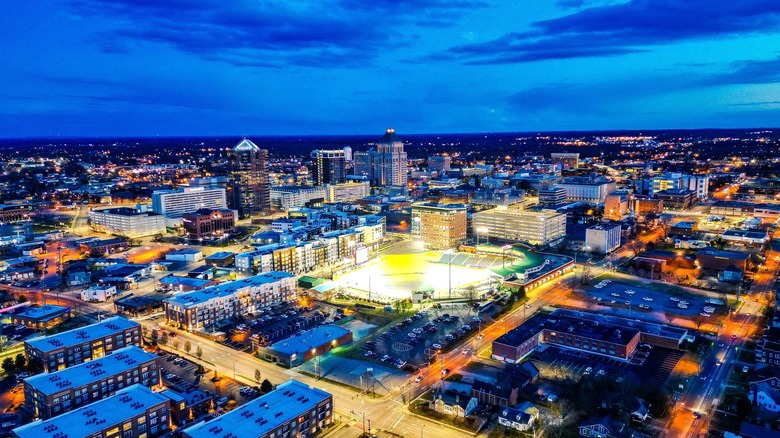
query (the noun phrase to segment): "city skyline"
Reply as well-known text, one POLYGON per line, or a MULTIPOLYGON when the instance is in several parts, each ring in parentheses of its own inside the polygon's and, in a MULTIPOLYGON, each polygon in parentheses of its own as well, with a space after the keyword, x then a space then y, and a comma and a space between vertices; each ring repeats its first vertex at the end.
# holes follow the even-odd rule
POLYGON ((522 2, 504 6, 482 1, 377 3, 363 4, 344 0, 292 5, 232 4, 229 8, 209 0, 193 5, 174 5, 118 0, 107 3, 88 1, 37 1, 14 4, 1 20, 6 72, 0 93, 6 103, 0 123, 0 137, 77 136, 263 135, 370 134, 392 126, 404 133, 493 132, 629 129, 768 127, 776 124, 780 102, 778 55, 772 51, 777 37, 780 5, 765 1, 731 2, 562 1, 551 3, 522 2))

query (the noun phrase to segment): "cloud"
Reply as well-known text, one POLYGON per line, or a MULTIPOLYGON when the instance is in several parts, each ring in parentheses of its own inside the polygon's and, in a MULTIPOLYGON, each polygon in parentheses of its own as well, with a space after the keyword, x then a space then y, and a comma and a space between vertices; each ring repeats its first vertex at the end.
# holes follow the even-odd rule
POLYGON ((128 43, 149 42, 165 44, 183 52, 237 65, 261 67, 295 65, 335 67, 370 62, 385 50, 409 45, 415 36, 403 30, 403 26, 425 26, 440 27, 471 8, 488 6, 480 1, 463 0, 450 2, 442 0, 382 0, 372 1, 350 0, 316 0, 285 3, 269 0, 247 0, 226 2, 222 0, 163 1, 149 0, 69 0, 70 9, 79 16, 105 18, 109 24, 116 23, 114 30, 101 32, 96 43, 106 52, 122 52, 128 50, 128 43))
POLYGON ((757 84, 780 83, 780 54, 776 58, 764 60, 751 60, 734 62, 729 65, 728 71, 703 78, 700 82, 701 85, 719 85, 742 84, 757 84))
MULTIPOLYGON (((457 46, 435 55, 434 59, 454 59, 469 64, 499 64, 626 54, 650 50, 653 46, 733 35, 755 34, 774 32, 780 28, 780 2, 773 0, 634 0, 624 3, 586 8, 560 17, 533 23, 529 31, 510 33, 491 41, 457 46)), ((568 1, 570 5, 580 3, 568 1)))

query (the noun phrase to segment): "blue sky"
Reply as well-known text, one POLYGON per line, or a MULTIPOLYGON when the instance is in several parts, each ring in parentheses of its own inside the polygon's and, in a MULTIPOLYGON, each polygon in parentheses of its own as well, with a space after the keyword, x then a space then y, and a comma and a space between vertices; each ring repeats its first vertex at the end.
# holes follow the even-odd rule
POLYGON ((780 119, 780 2, 773 0, 636 0, 630 1, 548 0, 325 0, 288 2, 264 0, 29 0, 6 3, 0 16, 0 137, 31 136, 95 136, 345 134, 381 133, 389 125, 401 133, 692 128, 701 127, 778 127, 780 119))

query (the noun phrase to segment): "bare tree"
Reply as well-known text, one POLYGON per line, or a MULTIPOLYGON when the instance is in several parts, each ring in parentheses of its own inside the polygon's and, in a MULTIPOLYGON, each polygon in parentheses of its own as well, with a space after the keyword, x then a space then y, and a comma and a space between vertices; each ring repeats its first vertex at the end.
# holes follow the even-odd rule
POLYGON ((196 350, 195 355, 200 359, 202 358, 203 352, 202 348, 199 345, 196 350))
POLYGON ((190 341, 188 339, 184 344, 184 350, 188 355, 191 350, 192 346, 190 341))
POLYGON ((669 310, 665 310, 664 313, 664 315, 668 322, 669 323, 671 324, 674 318, 674 314, 669 310))

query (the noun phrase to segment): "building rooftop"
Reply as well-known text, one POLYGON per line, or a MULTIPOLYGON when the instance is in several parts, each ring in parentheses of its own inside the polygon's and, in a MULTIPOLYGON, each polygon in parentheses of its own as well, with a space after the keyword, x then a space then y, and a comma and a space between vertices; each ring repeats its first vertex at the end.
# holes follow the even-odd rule
POLYGON ((757 239, 765 239, 769 236, 766 231, 749 230, 734 229, 730 229, 723 232, 723 236, 728 236, 748 238, 757 239))
POLYGON ((27 318, 45 321, 46 320, 55 318, 60 315, 69 311, 71 308, 64 306, 48 305, 44 305, 39 307, 27 307, 21 311, 14 314, 17 316, 21 316, 27 318))
POLYGON ((495 342, 508 345, 520 345, 540 333, 544 329, 564 334, 568 333, 574 335, 620 345, 627 345, 640 331, 635 328, 626 327, 596 320, 591 321, 566 314, 551 314, 537 313, 519 326, 498 338, 495 342))
POLYGON ((239 152, 242 151, 258 151, 261 149, 255 144, 249 140, 245 138, 233 147, 233 151, 239 152))
POLYGON ((201 288, 213 282, 212 280, 208 280, 189 277, 185 277, 172 275, 170 275, 160 279, 160 285, 166 285, 177 286, 181 285, 189 287, 201 288))
POLYGON ((111 239, 95 240, 80 243, 89 247, 98 247, 108 245, 127 243, 127 239, 123 238, 109 238, 111 239))
POLYGON ((254 438, 265 434, 298 417, 298 416, 315 408, 318 404, 331 396, 328 392, 306 385, 296 380, 292 379, 277 386, 276 390, 264 395, 225 414, 207 422, 201 422, 183 431, 185 435, 194 438, 208 438, 221 437, 226 433, 230 432, 233 438, 254 438))
POLYGON ((298 335, 276 343, 266 348, 268 349, 290 355, 297 353, 302 353, 325 344, 346 334, 350 331, 340 326, 330 325, 323 325, 310 330, 298 335))
POLYGON ((101 339, 125 329, 136 327, 140 327, 139 323, 132 321, 120 316, 115 316, 91 325, 74 329, 53 335, 40 337, 24 341, 37 350, 45 352, 55 350, 61 348, 84 343, 96 339, 101 339))
POLYGON ((243 279, 219 284, 197 291, 185 293, 179 295, 165 300, 167 302, 185 307, 194 306, 212 299, 229 296, 244 288, 277 282, 282 279, 296 277, 288 272, 272 271, 243 279))
POLYGON ((212 260, 220 260, 228 258, 235 255, 235 253, 228 251, 223 251, 212 254, 206 257, 205 260, 209 261, 212 260))
POLYGON ((707 255, 719 258, 731 259, 742 260, 747 260, 751 254, 737 251, 720 250, 712 248, 706 248, 697 252, 697 255, 707 255))
POLYGON ((118 391, 112 396, 45 421, 38 420, 13 430, 17 438, 47 438, 88 437, 98 434, 108 427, 145 413, 147 409, 165 402, 168 398, 159 393, 154 393, 150 389, 138 384, 118 391))
POLYGON ((136 367, 141 363, 147 362, 158 358, 155 354, 147 352, 136 346, 130 346, 116 350, 111 354, 103 357, 54 372, 40 374, 24 379, 26 383, 45 395, 49 395, 60 392, 68 388, 81 387, 99 379, 103 376, 111 376, 136 367))
POLYGON ((148 212, 142 212, 137 210, 133 208, 123 207, 119 207, 117 208, 113 208, 93 210, 93 212, 97 213, 118 215, 123 216, 158 216, 157 214, 150 211, 148 212))
POLYGON ((186 249, 182 249, 166 254, 166 256, 175 255, 193 255, 200 254, 203 252, 200 250, 188 248, 184 248, 186 249))

